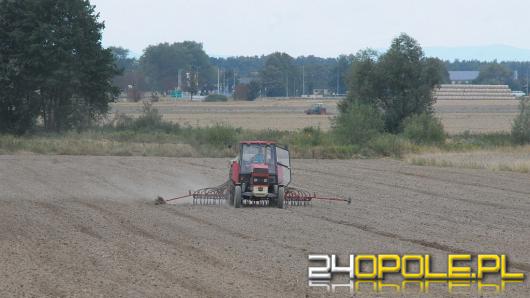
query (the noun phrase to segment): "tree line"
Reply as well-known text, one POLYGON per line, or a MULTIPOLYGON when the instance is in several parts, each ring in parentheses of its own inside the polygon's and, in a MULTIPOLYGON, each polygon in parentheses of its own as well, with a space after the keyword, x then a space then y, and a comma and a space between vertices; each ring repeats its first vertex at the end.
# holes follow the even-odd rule
MULTIPOLYGON (((204 51, 201 43, 186 41, 171 44, 165 43, 149 46, 138 59, 130 57, 128 50, 120 47, 112 47, 119 66, 124 70, 124 74, 115 78, 115 84, 123 90, 132 85, 142 91, 166 92, 177 87, 179 74, 181 72, 180 88, 191 93, 206 93, 217 90, 223 93, 231 93, 241 84, 251 88, 254 94, 273 97, 292 96, 299 96, 312 93, 314 89, 326 89, 333 94, 346 94, 348 90, 348 80, 351 73, 351 66, 356 55, 344 55, 334 58, 324 58, 311 55, 307 56, 294 57, 282 52, 259 56, 209 57, 204 51)), ((530 62, 490 62, 456 60, 442 62, 447 71, 458 70, 478 70, 481 74, 474 83, 479 84, 507 84, 514 90, 526 90, 530 62)), ((449 76, 444 76, 442 83, 449 83, 449 76)))
POLYGON ((123 71, 122 75, 116 77, 114 81, 123 91, 132 86, 142 91, 166 92, 178 87, 182 90, 195 94, 216 91, 223 93, 233 93, 238 85, 246 85, 257 95, 274 97, 289 96, 299 96, 312 93, 314 89, 328 89, 330 93, 343 94, 347 93, 347 78, 353 55, 343 55, 336 58, 324 58, 313 56, 301 56, 295 58, 285 53, 277 52, 267 55, 246 57, 242 56, 224 58, 210 57, 204 52, 202 44, 192 41, 185 41, 171 44, 165 43, 149 46, 139 58, 130 57, 129 50, 119 47, 111 47, 118 65, 123 71))

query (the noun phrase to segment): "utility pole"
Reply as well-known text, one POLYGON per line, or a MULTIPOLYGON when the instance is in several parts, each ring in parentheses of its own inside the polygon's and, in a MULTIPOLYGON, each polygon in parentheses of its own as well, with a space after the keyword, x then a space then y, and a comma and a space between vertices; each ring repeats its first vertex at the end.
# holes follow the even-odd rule
POLYGON ((338 62, 337 67, 337 87, 336 92, 337 94, 336 93, 337 97, 340 91, 340 65, 338 62))
POLYGON ((529 96, 529 70, 527 66, 527 75, 526 90, 526 96, 529 96))
POLYGON ((235 94, 236 80, 236 73, 234 69, 233 71, 233 91, 235 94))
POLYGON ((182 85, 182 71, 180 68, 178 71, 177 86, 178 84, 177 89, 180 90, 178 91, 183 90, 182 85))
POLYGON ((227 87, 226 84, 227 86, 226 81, 226 71, 224 71, 223 74, 223 93, 225 94, 227 93, 226 88, 227 87))
POLYGON ((197 93, 199 93, 200 89, 199 91, 200 88, 199 79, 200 78, 199 75, 199 67, 196 68, 197 70, 196 80, 197 79, 196 85, 197 89, 197 93))
POLYGON ((298 93, 296 91, 296 77, 294 77, 293 80, 293 96, 296 97, 298 93))
POLYGON ((286 96, 288 99, 289 95, 289 80, 288 73, 286 73, 286 96))
POLYGON ((305 94, 305 65, 303 65, 302 68, 302 98, 305 94))
POLYGON ((528 96, 528 66, 526 69, 526 96, 528 96))
POLYGON ((220 94, 220 69, 218 66, 217 79, 217 94, 220 94))

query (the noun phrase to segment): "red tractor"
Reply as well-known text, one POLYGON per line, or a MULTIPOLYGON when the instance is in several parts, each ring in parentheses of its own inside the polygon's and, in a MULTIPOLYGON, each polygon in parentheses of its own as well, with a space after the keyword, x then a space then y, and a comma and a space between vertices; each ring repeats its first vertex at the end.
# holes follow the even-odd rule
POLYGON ((313 200, 340 201, 351 203, 351 198, 318 197, 306 190, 290 186, 291 180, 291 167, 289 151, 271 141, 242 141, 239 145, 239 155, 230 162, 229 177, 228 181, 218 186, 202 188, 181 196, 166 200, 160 196, 155 200, 155 204, 165 204, 169 202, 192 197, 194 205, 221 205, 225 201, 236 208, 240 208, 244 205, 273 206, 280 208, 287 206, 309 206, 313 200))
POLYGON ((273 205, 279 208, 284 208, 285 196, 285 188, 290 184, 291 180, 290 160, 289 151, 270 141, 244 141, 240 143, 239 156, 230 162, 230 169, 228 190, 227 195, 229 204, 239 209, 244 203, 250 204, 269 205, 273 205))

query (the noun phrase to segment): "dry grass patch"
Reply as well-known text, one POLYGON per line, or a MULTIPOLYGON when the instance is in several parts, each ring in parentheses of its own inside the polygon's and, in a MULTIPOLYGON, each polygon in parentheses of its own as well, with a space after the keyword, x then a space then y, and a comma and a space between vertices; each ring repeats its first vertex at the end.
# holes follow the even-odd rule
POLYGON ((408 163, 416 165, 427 166, 449 167, 479 169, 487 169, 495 171, 508 171, 524 173, 530 173, 530 146, 521 146, 519 147, 506 147, 487 150, 477 150, 466 152, 434 152, 409 155, 405 159, 408 163))
POLYGON ((30 153, 39 154, 64 155, 81 155, 104 156, 154 156, 177 157, 196 157, 204 155, 188 144, 172 143, 124 142, 104 139, 77 138, 71 137, 44 137, 22 138, 7 136, 0 137, 0 154, 26 154, 30 153))

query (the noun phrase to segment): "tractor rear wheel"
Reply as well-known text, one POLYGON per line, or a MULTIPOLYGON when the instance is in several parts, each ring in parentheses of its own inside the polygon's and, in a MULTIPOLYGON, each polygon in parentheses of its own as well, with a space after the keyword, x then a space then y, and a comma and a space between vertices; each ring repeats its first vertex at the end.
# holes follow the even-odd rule
POLYGON ((278 187, 277 200, 277 207, 282 209, 286 206, 284 204, 285 198, 285 191, 284 187, 278 187))
POLYGON ((234 199, 233 197, 234 203, 234 207, 236 208, 240 208, 242 203, 242 197, 241 186, 235 186, 234 195, 234 199))

